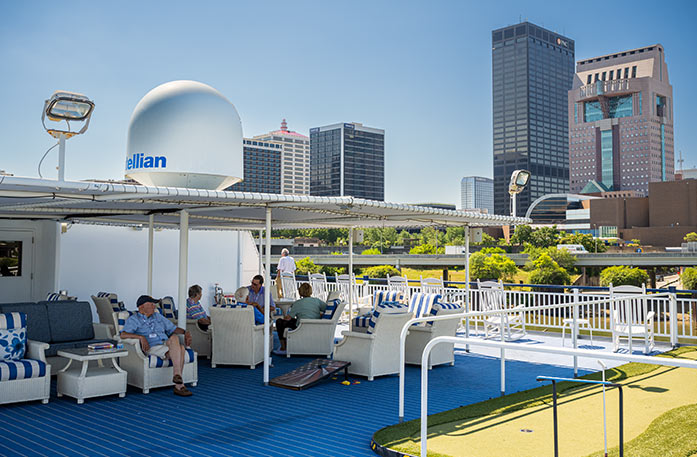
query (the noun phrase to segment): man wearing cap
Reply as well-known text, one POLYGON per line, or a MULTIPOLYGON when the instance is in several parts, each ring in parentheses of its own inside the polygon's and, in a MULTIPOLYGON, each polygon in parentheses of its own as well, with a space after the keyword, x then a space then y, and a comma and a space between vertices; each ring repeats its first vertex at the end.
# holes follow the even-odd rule
POLYGON ((191 344, 191 336, 189 332, 179 328, 159 313, 155 313, 157 300, 147 295, 141 295, 137 301, 138 312, 130 316, 126 322, 120 335, 124 338, 139 339, 144 354, 153 355, 164 359, 168 358, 172 360, 173 372, 174 394, 181 396, 188 396, 193 395, 183 383, 182 374, 186 353, 185 347, 180 344, 178 334, 184 334, 186 347, 191 344))

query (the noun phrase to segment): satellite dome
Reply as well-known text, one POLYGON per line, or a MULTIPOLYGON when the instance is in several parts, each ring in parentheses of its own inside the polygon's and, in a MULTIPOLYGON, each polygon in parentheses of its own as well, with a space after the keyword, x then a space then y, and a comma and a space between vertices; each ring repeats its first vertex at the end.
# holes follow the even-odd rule
POLYGON ((125 175, 144 185, 222 190, 243 179, 243 136, 240 118, 236 109, 220 92, 205 84, 194 81, 172 81, 154 88, 143 97, 135 108, 129 123, 125 175))

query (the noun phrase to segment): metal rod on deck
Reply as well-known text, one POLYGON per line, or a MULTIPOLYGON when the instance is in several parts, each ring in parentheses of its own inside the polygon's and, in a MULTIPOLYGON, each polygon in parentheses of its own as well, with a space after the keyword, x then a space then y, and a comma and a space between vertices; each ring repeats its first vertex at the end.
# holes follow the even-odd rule
POLYGON ((177 303, 178 317, 178 326, 186 331, 186 304, 187 294, 188 268, 189 218, 189 212, 183 209, 180 213, 180 224, 179 268, 178 299, 177 303))
POLYGON ((154 233, 154 215, 150 213, 148 220, 148 254, 147 277, 147 295, 152 296, 153 267, 153 255, 154 233))
POLYGON ((263 375, 264 381, 264 385, 268 387, 269 379, 270 357, 269 337, 270 335, 270 297, 271 277, 270 273, 271 259, 271 208, 267 206, 266 209, 266 247, 265 258, 266 262, 264 296, 264 370, 263 375))
MULTIPOLYGON (((465 229, 465 275, 466 273, 465 282, 465 298, 464 307, 466 313, 470 311, 470 265, 469 267, 470 247, 469 245, 470 241, 470 226, 466 224, 465 229)), ((469 326, 470 324, 469 317, 465 317, 465 336, 469 338, 469 326)), ((469 345, 466 345, 465 347, 466 353, 470 351, 469 345)))

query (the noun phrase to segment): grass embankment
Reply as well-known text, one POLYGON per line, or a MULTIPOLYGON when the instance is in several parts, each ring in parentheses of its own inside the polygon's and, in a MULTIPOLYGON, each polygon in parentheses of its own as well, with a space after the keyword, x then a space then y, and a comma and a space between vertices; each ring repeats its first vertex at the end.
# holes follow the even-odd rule
MULTIPOLYGON (((500 397, 429 416, 429 429, 432 434, 434 430, 464 430, 463 423, 479 423, 529 408, 540 407, 551 404, 551 386, 547 385, 537 388, 500 397)), ((418 455, 419 451, 418 441, 420 423, 418 419, 378 430, 373 437, 376 442, 399 451, 418 455)), ((629 363, 605 372, 607 381, 618 382, 648 374, 662 367, 657 365, 629 363)), ((588 388, 575 383, 563 382, 556 386, 560 398, 575 395, 581 392, 584 397, 588 388)), ((677 429, 668 440, 677 452, 688 452, 672 454, 661 453, 662 457, 670 455, 691 455, 691 445, 689 439, 685 447, 679 443, 674 443, 682 433, 681 429, 677 429)), ((695 351, 696 347, 683 347, 658 356, 673 357, 695 351)), ((682 411, 670 411, 654 421, 660 424, 665 422, 673 423, 672 414, 683 415, 682 411)), ((585 379, 600 380, 602 376, 600 372, 581 377, 585 379)), ((641 443, 642 434, 631 441, 641 443)), ((584 430, 574 430, 573 433, 582 434, 584 430)), ((693 428, 690 432, 697 436, 697 431, 693 428)), ((694 398, 686 398, 686 403, 694 400, 694 398)), ((457 441, 456 435, 449 438, 457 441)), ((447 455, 435 453, 428 455, 447 455)), ((648 453, 640 455, 657 455, 648 453)), ((507 438, 515 439, 514 435, 507 438)), ((650 430, 655 424, 651 424, 650 430)), ((495 446, 499 443, 491 443, 495 446)), ((644 433, 649 433, 648 429, 644 433)))

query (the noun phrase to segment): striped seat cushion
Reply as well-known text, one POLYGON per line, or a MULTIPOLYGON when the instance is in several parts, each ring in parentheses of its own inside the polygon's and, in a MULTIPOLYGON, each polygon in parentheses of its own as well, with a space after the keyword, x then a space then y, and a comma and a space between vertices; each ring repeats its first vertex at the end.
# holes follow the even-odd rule
POLYGON ((248 305, 245 303, 224 303, 222 304, 213 304, 212 307, 219 308, 246 308, 248 305))
MULTIPOLYGON (((433 294, 415 293, 411 298, 409 305, 409 311, 413 313, 415 318, 425 317, 429 315, 432 307, 441 297, 439 294, 433 294)), ((413 325, 424 326, 427 325, 422 322, 413 325)))
POLYGON ((327 307, 323 313, 321 317, 321 319, 332 319, 336 310, 340 303, 340 299, 335 299, 327 302, 327 307))
POLYGON ((383 314, 400 314, 409 312, 407 305, 397 302, 390 302, 384 301, 376 307, 374 311, 371 314, 370 319, 368 325, 367 333, 371 334, 375 331, 376 323, 379 317, 383 314))
MULTIPOLYGON (((433 316, 463 313, 463 306, 458 303, 435 303, 431 308, 430 315, 433 316)), ((429 326, 433 324, 433 321, 430 321, 425 324, 429 326)))
MULTIPOLYGON (((149 355, 149 367, 152 368, 169 367, 173 365, 171 359, 162 359, 153 355, 149 355)), ((186 348, 185 363, 192 363, 194 360, 194 350, 190 348, 186 348)))
POLYGON ((373 299, 373 309, 378 305, 385 301, 390 302, 400 302, 403 300, 403 296, 402 292, 398 291, 379 290, 374 292, 373 299))
POLYGON ((46 363, 41 361, 28 359, 24 359, 20 360, 11 360, 13 361, 4 360, 0 361, 0 381, 6 381, 44 377, 46 374, 46 363))
POLYGON ((163 316, 168 319, 177 319, 177 311, 175 308, 173 297, 169 296, 165 296, 160 301, 160 309, 163 316))
POLYGON ((371 313, 356 317, 353 322, 353 327, 356 328, 367 328, 369 325, 370 320, 372 316, 372 311, 371 313))
POLYGON ((125 311, 125 306, 123 302, 119 302, 118 299, 117 294, 113 293, 105 292, 98 292, 97 297, 102 298, 108 298, 112 307, 112 311, 114 312, 125 311))

